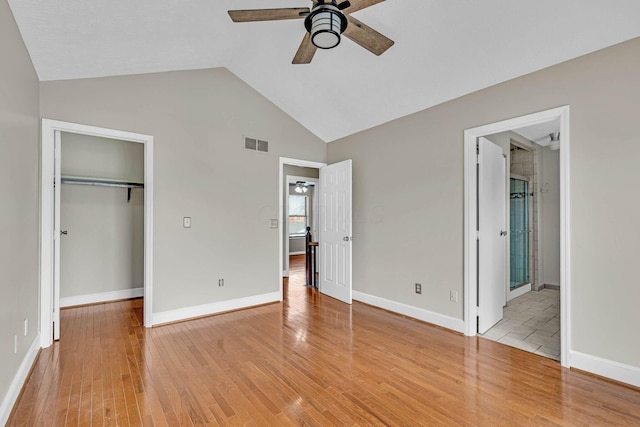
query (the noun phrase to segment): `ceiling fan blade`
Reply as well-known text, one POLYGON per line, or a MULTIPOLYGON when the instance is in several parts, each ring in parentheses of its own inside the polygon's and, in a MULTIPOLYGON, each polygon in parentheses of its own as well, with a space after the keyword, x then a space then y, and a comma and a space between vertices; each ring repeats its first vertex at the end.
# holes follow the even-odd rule
POLYGON ((310 35, 307 31, 304 37, 292 62, 292 64, 309 64, 311 61, 317 49, 317 48, 311 41, 310 35))
POLYGON ((379 3, 383 2, 385 0, 350 0, 351 6, 346 9, 345 12, 350 13, 352 13, 361 10, 379 3))
POLYGON ((280 8, 278 9, 241 10, 231 10, 227 12, 234 22, 246 22, 267 21, 276 20, 301 19, 310 13, 310 8, 280 8))
POLYGON ((349 23, 343 34, 345 36, 376 55, 381 55, 395 43, 393 41, 349 15, 347 17, 349 23))

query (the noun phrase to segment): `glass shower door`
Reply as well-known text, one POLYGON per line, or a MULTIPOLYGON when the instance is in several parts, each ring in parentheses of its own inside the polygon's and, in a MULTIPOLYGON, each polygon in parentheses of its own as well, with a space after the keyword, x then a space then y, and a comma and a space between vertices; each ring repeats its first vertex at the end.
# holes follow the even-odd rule
POLYGON ((530 283, 529 274, 529 212, 528 181, 511 177, 510 182, 510 289, 512 290, 526 284, 530 283))

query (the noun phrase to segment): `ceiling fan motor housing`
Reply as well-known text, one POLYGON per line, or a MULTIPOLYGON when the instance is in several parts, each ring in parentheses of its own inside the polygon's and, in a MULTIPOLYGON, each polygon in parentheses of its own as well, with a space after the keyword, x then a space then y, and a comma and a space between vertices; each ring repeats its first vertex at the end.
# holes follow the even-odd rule
POLYGON ((345 16, 338 7, 334 0, 330 4, 322 3, 317 3, 311 12, 305 19, 305 28, 310 33, 312 42, 317 47, 323 49, 330 49, 337 46, 340 42, 340 34, 346 29, 348 22, 345 16))

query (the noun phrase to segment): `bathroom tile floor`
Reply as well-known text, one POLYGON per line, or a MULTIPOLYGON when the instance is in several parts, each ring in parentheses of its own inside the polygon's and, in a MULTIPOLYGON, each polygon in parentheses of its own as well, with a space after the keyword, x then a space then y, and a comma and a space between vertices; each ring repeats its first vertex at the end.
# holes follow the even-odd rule
POLYGON ((557 360, 560 360, 560 291, 550 289, 543 289, 539 291, 531 291, 508 302, 503 312, 503 319, 481 336, 491 340, 557 360))

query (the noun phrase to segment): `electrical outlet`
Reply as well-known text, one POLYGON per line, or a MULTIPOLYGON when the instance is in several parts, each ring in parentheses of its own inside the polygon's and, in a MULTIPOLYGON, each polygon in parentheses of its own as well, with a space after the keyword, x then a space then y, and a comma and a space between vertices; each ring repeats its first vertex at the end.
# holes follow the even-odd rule
POLYGON ((191 228, 191 217, 183 217, 183 228, 191 228))
POLYGON ((450 301, 453 302, 458 302, 458 292, 454 290, 450 290, 450 301))
POLYGON ((219 279, 218 285, 220 286, 218 287, 223 287, 224 285, 224 279, 219 279))
POLYGON ((14 335, 14 354, 17 354, 18 350, 18 339, 17 335, 14 335))
POLYGON ((417 294, 421 294, 422 292, 422 285, 419 283, 415 283, 415 293, 417 294))
POLYGON ((26 337, 28 334, 28 318, 25 318, 24 321, 24 336, 26 337))

